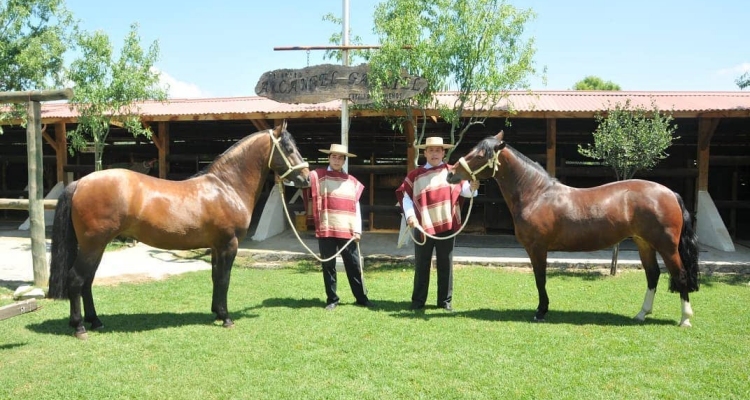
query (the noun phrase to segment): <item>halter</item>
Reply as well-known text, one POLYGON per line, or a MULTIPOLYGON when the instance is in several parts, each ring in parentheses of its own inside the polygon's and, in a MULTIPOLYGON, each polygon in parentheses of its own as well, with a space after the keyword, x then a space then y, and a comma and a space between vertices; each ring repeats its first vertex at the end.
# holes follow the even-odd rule
POLYGON ((464 157, 461 157, 458 162, 469 174, 472 180, 477 180, 476 175, 478 174, 486 168, 493 168, 492 177, 494 177, 500 165, 499 156, 502 149, 493 152, 493 157, 488 158, 487 162, 476 170, 474 171, 470 168, 464 157))
POLYGON ((282 180, 291 173, 296 170, 305 168, 309 168, 309 163, 305 162, 292 166, 288 158, 284 153, 280 147, 280 139, 274 136, 272 128, 268 130, 269 134, 273 142, 273 147, 270 154, 268 166, 271 170, 271 164, 273 157, 274 151, 278 149, 279 152, 287 167, 287 171, 280 175, 280 179, 282 180))

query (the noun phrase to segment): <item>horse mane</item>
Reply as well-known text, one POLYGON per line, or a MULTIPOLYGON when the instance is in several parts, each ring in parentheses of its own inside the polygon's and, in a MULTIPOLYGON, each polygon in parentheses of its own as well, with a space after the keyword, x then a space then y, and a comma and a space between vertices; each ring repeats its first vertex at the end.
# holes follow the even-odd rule
MULTIPOLYGON (((238 170, 244 169, 248 165, 247 158, 259 158, 253 152, 257 151, 255 144, 256 140, 269 134, 267 130, 263 130, 242 138, 222 153, 210 164, 194 175, 193 177, 201 176, 207 173, 212 173, 216 175, 232 174, 236 174, 238 170)), ((296 145, 293 138, 289 132, 284 130, 281 135, 279 144, 286 154, 293 154, 296 145)), ((266 162, 266 157, 257 161, 266 162)))
MULTIPOLYGON (((532 160, 525 155, 506 143, 505 148, 501 151, 508 151, 512 153, 514 157, 520 161, 519 165, 523 167, 523 170, 517 172, 517 178, 518 182, 537 182, 534 184, 539 184, 538 180, 545 181, 549 184, 553 184, 559 181, 555 178, 551 177, 545 169, 538 163, 532 160)), ((477 152, 481 152, 486 155, 493 155, 495 147, 501 143, 495 136, 489 136, 478 144, 475 149, 477 152)))

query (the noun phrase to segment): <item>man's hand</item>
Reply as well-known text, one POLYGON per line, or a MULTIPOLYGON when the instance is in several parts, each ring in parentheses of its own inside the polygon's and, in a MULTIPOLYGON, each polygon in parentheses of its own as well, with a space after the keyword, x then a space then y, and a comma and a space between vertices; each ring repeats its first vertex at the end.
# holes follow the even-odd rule
POLYGON ((417 224, 418 222, 416 218, 417 217, 411 216, 408 218, 407 218, 406 222, 409 227, 414 228, 417 224))
POLYGON ((353 236, 355 242, 359 243, 361 238, 361 234, 359 233, 354 233, 353 236))
POLYGON ((479 181, 477 180, 472 180, 470 183, 470 190, 473 192, 477 190, 479 186, 479 181))

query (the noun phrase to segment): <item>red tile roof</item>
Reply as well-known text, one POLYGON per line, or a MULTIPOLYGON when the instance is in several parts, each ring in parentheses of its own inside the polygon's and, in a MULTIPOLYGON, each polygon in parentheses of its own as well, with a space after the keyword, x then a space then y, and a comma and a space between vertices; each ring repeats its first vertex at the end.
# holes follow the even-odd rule
MULTIPOLYGON (((508 97, 497 105, 496 110, 506 110, 509 100, 513 105, 513 109, 528 116, 535 114, 557 113, 572 116, 590 114, 611 108, 616 103, 623 103, 629 98, 632 106, 640 106, 650 109, 652 100, 660 110, 683 114, 697 114, 709 112, 729 113, 733 116, 750 117, 750 92, 645 92, 623 91, 572 91, 561 91, 511 92, 508 97)), ((229 98, 172 99, 165 103, 155 102, 141 102, 141 114, 148 119, 161 120, 181 119, 186 120, 248 118, 248 114, 253 114, 252 118, 267 118, 321 114, 337 116, 340 110, 340 101, 334 101, 317 104, 289 104, 281 103, 262 97, 233 97, 229 98)), ((71 112, 66 103, 53 102, 42 104, 42 119, 71 119, 76 117, 76 113, 71 112)), ((455 91, 437 94, 438 99, 445 104, 451 104, 455 97, 455 91)))

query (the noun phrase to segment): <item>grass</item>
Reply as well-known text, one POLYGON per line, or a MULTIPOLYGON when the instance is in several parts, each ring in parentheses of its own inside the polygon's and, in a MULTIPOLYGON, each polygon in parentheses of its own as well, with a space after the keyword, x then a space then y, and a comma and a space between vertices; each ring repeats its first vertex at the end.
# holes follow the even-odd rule
MULTIPOLYGON (((537 300, 531 273, 481 267, 456 268, 453 314, 429 306, 424 312, 408 311, 413 275, 409 266, 384 264, 367 270, 366 281, 375 310, 355 306, 343 272, 339 274, 342 303, 334 312, 325 312, 322 276, 315 265, 304 263, 277 270, 234 268, 228 304, 237 327, 226 330, 210 320, 210 271, 189 273, 163 281, 93 288, 105 330, 90 333, 86 343, 74 339, 67 324, 68 302, 43 300, 39 311, 0 321, 0 398, 76 399, 80 398, 195 399, 267 399, 498 398, 559 399, 750 398, 750 315, 746 312, 750 293, 747 276, 704 277, 701 291, 693 295, 693 329, 677 328, 680 315, 679 295, 667 292, 667 278, 663 275, 653 313, 644 324, 631 319, 638 312, 646 288, 643 271, 625 271, 614 277, 592 273, 551 272, 547 283, 552 306, 546 323, 530 323, 537 300)), ((435 277, 433 272, 429 301, 435 300, 435 277)))

